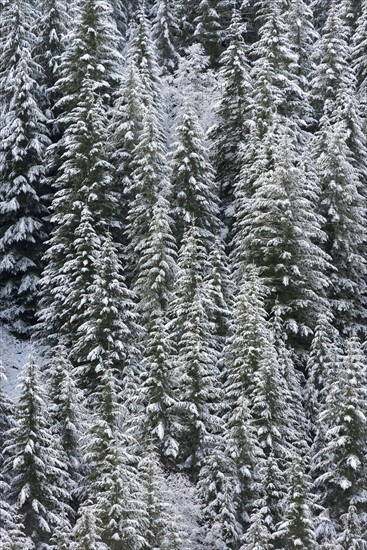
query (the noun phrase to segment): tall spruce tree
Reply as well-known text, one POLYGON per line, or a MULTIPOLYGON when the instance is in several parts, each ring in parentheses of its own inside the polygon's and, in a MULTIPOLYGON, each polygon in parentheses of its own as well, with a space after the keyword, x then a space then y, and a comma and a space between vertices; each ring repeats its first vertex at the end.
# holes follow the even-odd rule
MULTIPOLYGON (((85 482, 85 488, 87 499, 93 502, 92 512, 95 523, 95 533, 110 550, 119 550, 123 547, 127 550, 140 549, 144 544, 144 530, 146 514, 141 495, 141 487, 136 464, 137 461, 133 454, 133 443, 130 438, 125 432, 125 425, 119 425, 119 411, 117 399, 118 383, 111 368, 107 364, 103 371, 98 389, 96 403, 98 412, 94 413, 92 422, 84 440, 83 449, 87 470, 85 482)), ((88 530, 93 527, 90 523, 88 530)))
POLYGON ((23 534, 31 539, 36 548, 42 546, 46 549, 50 548, 50 538, 56 529, 68 524, 67 515, 70 511, 69 500, 70 481, 67 471, 66 455, 63 453, 58 435, 52 427, 48 415, 49 404, 46 394, 45 387, 34 359, 30 357, 20 378, 20 393, 15 413, 16 421, 15 427, 10 430, 5 451, 5 473, 10 478, 8 499, 19 517, 24 529, 23 534))
POLYGON ((172 221, 168 214, 169 203, 161 193, 154 206, 147 236, 143 239, 139 250, 138 275, 134 288, 137 296, 138 302, 137 310, 145 331, 144 362, 144 380, 141 386, 141 399, 145 406, 145 413, 142 418, 142 426, 145 437, 150 433, 159 451, 161 458, 175 457, 177 453, 177 445, 173 432, 173 424, 174 420, 172 410, 175 400, 173 388, 172 369, 171 365, 174 347, 173 340, 169 333, 167 313, 167 309, 173 298, 173 284, 177 273, 176 258, 176 248, 172 233, 172 221))
POLYGON ((278 121, 273 128, 268 128, 266 135, 259 145, 262 165, 271 161, 271 165, 262 172, 255 180, 251 197, 245 202, 242 192, 238 194, 237 233, 234 238, 236 267, 239 275, 244 262, 253 264, 258 267, 265 283, 270 291, 267 301, 269 312, 276 303, 286 324, 287 331, 304 337, 309 335, 316 322, 317 315, 325 310, 326 302, 324 297, 328 282, 324 273, 329 265, 327 255, 316 242, 325 239, 321 227, 322 218, 314 211, 318 196, 318 190, 314 181, 308 179, 306 170, 297 150, 297 145, 292 136, 278 121))
POLYGON ((56 346, 48 363, 44 366, 44 370, 47 374, 49 395, 52 405, 51 417, 61 441, 62 448, 67 458, 67 467, 71 482, 70 492, 73 505, 78 502, 81 481, 83 474, 83 468, 80 443, 86 421, 84 405, 84 396, 77 387, 72 365, 69 359, 67 349, 61 344, 56 346))
POLYGON ((233 221, 232 205, 233 199, 233 187, 240 174, 241 165, 240 150, 244 143, 248 134, 248 129, 246 125, 250 103, 251 84, 249 62, 247 58, 247 48, 243 38, 242 23, 238 11, 234 10, 231 25, 229 29, 230 44, 221 57, 221 67, 219 73, 219 83, 221 87, 221 94, 217 109, 218 120, 211 131, 210 136, 213 141, 212 151, 214 164, 216 169, 216 176, 220 185, 220 194, 224 207, 224 216, 232 225, 233 221))
POLYGON ((210 60, 213 67, 217 66, 222 49, 221 30, 221 22, 218 11, 220 0, 200 0, 197 7, 197 12, 198 14, 194 21, 195 27, 194 37, 203 47, 210 60))
POLYGON ((29 322, 33 320, 36 303, 37 285, 41 269, 41 258, 43 250, 43 244, 47 236, 44 218, 47 212, 42 197, 44 186, 43 180, 45 172, 43 161, 49 138, 45 116, 41 109, 43 93, 39 84, 42 72, 32 53, 35 43, 34 27, 37 20, 33 5, 21 0, 14 2, 4 2, 2 7, 1 22, 0 89, 2 90, 0 132, 1 140, 0 157, 0 294, 2 302, 0 313, 2 320, 8 323, 16 330, 21 332, 29 330, 29 322))
MULTIPOLYGON (((97 389, 105 368, 112 369, 122 390, 124 378, 133 379, 139 358, 139 348, 140 330, 138 326, 136 312, 132 293, 126 286, 122 272, 122 268, 116 253, 111 237, 107 235, 102 244, 101 250, 92 267, 94 273, 89 287, 84 292, 80 299, 86 302, 83 313, 77 313, 78 318, 75 326, 74 341, 71 351, 71 356, 76 367, 76 373, 81 384, 91 396, 97 389)), ((72 295, 70 307, 76 306, 72 295)))
POLYGON ((328 381, 326 392, 326 397, 318 418, 317 431, 312 450, 312 457, 311 470, 316 488, 320 498, 320 502, 328 511, 337 533, 342 531, 341 517, 349 513, 349 506, 354 506, 359 519, 364 525, 367 502, 364 490, 366 475, 366 403, 365 358, 357 337, 353 337, 348 340, 346 354, 339 358, 334 366, 335 371, 328 381))
POLYGON ((209 159, 207 148, 204 141, 204 137, 196 115, 190 106, 186 103, 177 125, 177 140, 172 154, 171 171, 173 217, 175 224, 175 230, 178 246, 180 247, 184 233, 193 223, 197 227, 200 238, 209 252, 216 237, 219 233, 220 224, 219 219, 218 195, 214 179, 214 171, 209 159))
POLYGON ((55 225, 45 258, 46 264, 41 283, 41 297, 39 317, 39 331, 43 338, 51 343, 57 343, 60 337, 64 337, 70 344, 75 341, 77 329, 85 320, 83 315, 88 304, 82 300, 95 275, 96 260, 100 253, 102 242, 109 230, 117 226, 115 219, 116 198, 112 187, 111 166, 107 159, 105 147, 107 132, 106 112, 101 99, 95 91, 95 83, 87 73, 80 92, 79 103, 64 119, 68 127, 62 138, 65 150, 56 183, 57 189, 52 206, 53 214, 52 220, 55 225))
POLYGON ((177 67, 179 56, 177 49, 177 40, 179 32, 178 22, 173 0, 155 0, 153 6, 154 17, 152 27, 152 33, 157 49, 159 64, 165 74, 172 74, 177 67))
POLYGON ((149 225, 153 215, 153 210, 158 198, 158 194, 169 186, 167 175, 165 141, 161 124, 154 109, 150 107, 144 117, 143 126, 139 141, 133 153, 134 170, 132 174, 131 185, 128 191, 131 201, 129 205, 127 231, 130 269, 134 278, 139 277, 139 252, 149 234, 149 225))
POLYGON ((62 112, 61 128, 68 127, 69 120, 63 114, 70 112, 79 102, 80 91, 83 87, 84 80, 87 74, 93 83, 93 92, 102 98, 104 104, 111 105, 113 96, 121 77, 119 71, 121 63, 121 55, 118 50, 119 38, 115 23, 112 17, 112 10, 108 2, 104 0, 82 0, 77 6, 74 26, 69 39, 70 44, 61 57, 60 66, 60 76, 55 85, 55 92, 59 93, 61 97, 56 107, 62 112))
POLYGON ((219 428, 218 407, 220 400, 220 389, 218 385, 218 356, 210 329, 209 319, 210 303, 210 296, 201 271, 197 269, 197 265, 205 265, 207 254, 201 239, 199 230, 193 225, 186 230, 179 256, 179 272, 176 283, 175 295, 171 308, 173 334, 177 345, 177 356, 174 360, 177 380, 177 394, 178 402, 176 410, 178 416, 177 435, 179 446, 178 463, 188 471, 192 478, 196 479, 204 458, 205 448, 219 428))

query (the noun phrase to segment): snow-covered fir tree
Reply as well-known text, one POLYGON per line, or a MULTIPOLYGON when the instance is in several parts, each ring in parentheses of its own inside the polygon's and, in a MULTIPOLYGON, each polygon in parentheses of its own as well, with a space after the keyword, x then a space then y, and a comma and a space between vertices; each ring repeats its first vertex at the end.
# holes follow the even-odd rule
POLYGON ((68 515, 70 511, 70 482, 66 457, 62 449, 59 436, 51 424, 48 412, 49 406, 46 390, 37 365, 31 356, 19 379, 20 391, 15 413, 16 425, 9 431, 5 451, 5 472, 9 479, 9 489, 8 498, 23 526, 23 534, 33 542, 35 548, 51 548, 49 541, 56 528, 62 528, 63 524, 68 525, 68 515))
POLYGON ((73 503, 78 502, 78 496, 83 473, 83 468, 80 444, 81 439, 86 422, 84 396, 77 387, 72 364, 68 356, 68 350, 61 344, 55 347, 49 362, 43 367, 47 377, 49 394, 52 405, 51 415, 64 452, 67 458, 67 467, 71 482, 70 492, 73 503))
POLYGON ((94 537, 99 537, 109 550, 119 550, 123 548, 130 550, 143 548, 145 543, 144 532, 146 521, 146 512, 142 497, 142 492, 140 480, 137 469, 137 459, 134 455, 133 448, 133 442, 126 432, 124 424, 119 425, 118 388, 118 383, 112 369, 107 364, 100 379, 96 402, 98 412, 94 413, 92 421, 84 439, 83 450, 87 471, 85 482, 85 492, 87 500, 92 502, 91 514, 86 511, 82 517, 82 522, 78 528, 82 535, 86 537, 85 530, 95 529, 94 537), (86 519, 93 517, 94 526, 86 519))
POLYGON ((311 454, 311 470, 321 505, 327 509, 336 533, 342 532, 341 517, 349 513, 349 506, 355 506, 359 521, 364 525, 366 505, 365 487, 366 469, 366 403, 365 358, 358 338, 354 336, 348 340, 345 354, 336 358, 333 375, 329 377, 326 389, 326 396, 318 417, 317 430, 311 454))
POLYGON ((2 320, 8 323, 16 330, 21 332, 29 330, 28 323, 33 320, 38 281, 41 269, 41 258, 43 251, 43 244, 47 236, 44 219, 46 211, 42 198, 45 169, 43 161, 49 138, 45 116, 41 109, 42 91, 39 82, 42 70, 32 54, 36 38, 34 32, 36 17, 33 5, 22 0, 15 2, 4 2, 2 6, 1 21, 0 89, 2 89, 0 131, 1 140, 0 153, 0 294, 2 303, 0 313, 2 320))
POLYGON ((290 487, 285 502, 285 517, 276 528, 275 538, 277 546, 289 549, 295 549, 302 548, 312 550, 317 550, 316 532, 313 518, 314 512, 314 506, 313 497, 311 493, 311 481, 309 476, 306 472, 305 462, 300 450, 290 468, 290 487))
POLYGON ((219 428, 218 415, 220 396, 218 362, 218 353, 215 348, 213 335, 210 330, 209 315, 211 308, 210 295, 201 270, 195 269, 198 264, 205 265, 208 257, 200 236, 200 231, 193 225, 185 231, 178 261, 179 273, 177 278, 174 298, 171 309, 173 335, 177 345, 177 356, 175 360, 175 371, 178 401, 176 408, 178 419, 176 430, 179 444, 179 453, 176 461, 189 472, 195 480, 204 459, 204 448, 219 428))
POLYGON ((177 42, 179 29, 176 11, 172 0, 155 0, 153 6, 154 20, 153 18, 152 32, 155 42, 160 66, 165 74, 172 74, 177 67, 179 56, 177 48, 177 42))
POLYGON ((107 137, 106 111, 99 96, 96 92, 94 80, 87 73, 81 89, 77 106, 64 118, 68 127, 62 138, 65 148, 56 183, 57 190, 52 204, 54 228, 45 258, 46 265, 41 282, 41 296, 39 318, 39 334, 46 340, 55 345, 61 336, 73 343, 78 328, 84 321, 83 313, 88 304, 80 298, 85 294, 95 275, 97 257, 99 256, 103 240, 110 229, 116 227, 115 213, 116 203, 112 185, 111 166, 107 159, 105 144, 107 137))
MULTIPOLYGON (((92 395, 98 387, 98 383, 106 368, 113 370, 121 388, 126 377, 131 381, 139 362, 139 337, 140 329, 137 323, 137 317, 132 293, 126 286, 122 272, 122 268, 115 250, 111 237, 107 235, 103 242, 101 249, 92 266, 93 276, 88 289, 81 289, 82 293, 80 299, 85 301, 85 309, 78 319, 75 327, 74 340, 71 352, 71 356, 76 367, 76 374, 81 385, 85 387, 88 393, 92 395)), ((69 307, 73 307, 74 300, 78 303, 72 295, 69 307)))
POLYGON ((216 66, 218 63, 222 48, 221 33, 221 26, 218 9, 221 0, 200 0, 197 7, 197 12, 198 14, 194 21, 195 27, 194 37, 199 43, 203 45, 205 51, 211 61, 212 66, 216 66))
POLYGON ((173 216, 175 224, 175 233, 179 247, 181 244, 184 232, 193 224, 197 227, 200 238, 209 252, 220 229, 219 216, 218 195, 214 178, 214 171, 209 159, 209 155, 197 117, 190 105, 186 104, 183 109, 177 124, 177 141, 174 146, 171 165, 172 201, 173 216))
POLYGON ((233 222, 232 204, 233 200, 233 187, 239 176, 241 168, 240 149, 243 145, 248 133, 246 126, 250 102, 251 82, 249 74, 250 70, 247 55, 247 49, 243 38, 242 23, 238 11, 234 10, 231 25, 229 29, 230 44, 221 57, 221 67, 219 73, 219 84, 221 88, 221 95, 217 110, 218 121, 211 131, 210 136, 213 141, 212 154, 216 170, 216 176, 220 185, 220 195, 223 202, 225 219, 233 222))
MULTIPOLYGON (((55 85, 55 92, 60 94, 61 98, 57 104, 57 108, 63 113, 69 112, 77 105, 84 80, 87 74, 94 84, 92 91, 103 99, 104 104, 111 105, 113 95, 121 78, 120 72, 121 56, 118 50, 119 36, 112 14, 112 10, 110 4, 104 0, 82 0, 77 5, 73 29, 68 39, 70 44, 61 57, 59 71, 60 76, 55 85)), ((69 120, 62 118, 61 127, 69 127, 69 120)))

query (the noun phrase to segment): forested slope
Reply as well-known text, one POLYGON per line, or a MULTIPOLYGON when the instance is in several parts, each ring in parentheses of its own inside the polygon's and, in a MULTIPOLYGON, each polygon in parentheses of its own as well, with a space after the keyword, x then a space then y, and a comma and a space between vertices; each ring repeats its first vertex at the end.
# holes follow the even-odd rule
POLYGON ((364 347, 367 317, 367 0, 48 0, 0 0, 0 324, 0 550, 362 550, 367 548, 367 360, 364 347), (17 348, 30 350, 16 389, 5 379, 17 348))

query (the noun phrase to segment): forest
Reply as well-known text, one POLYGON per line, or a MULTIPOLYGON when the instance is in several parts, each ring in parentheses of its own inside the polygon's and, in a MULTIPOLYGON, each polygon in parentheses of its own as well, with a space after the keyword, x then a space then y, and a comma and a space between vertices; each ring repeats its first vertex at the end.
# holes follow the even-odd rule
POLYGON ((367 90, 367 0, 0 0, 0 549, 9 550, 367 550, 367 90), (15 383, 13 357, 18 345, 26 352, 15 383))

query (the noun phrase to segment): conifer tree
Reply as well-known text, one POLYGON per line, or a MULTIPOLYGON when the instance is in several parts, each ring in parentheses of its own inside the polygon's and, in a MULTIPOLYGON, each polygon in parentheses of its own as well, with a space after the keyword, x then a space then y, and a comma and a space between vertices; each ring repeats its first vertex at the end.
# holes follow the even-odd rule
POLYGON ((146 510, 145 541, 143 546, 144 550, 149 550, 156 547, 162 550, 180 550, 182 547, 182 542, 178 526, 176 523, 176 517, 175 510, 168 511, 168 504, 165 500, 164 478, 156 455, 153 449, 148 447, 148 451, 139 464, 139 472, 142 479, 143 498, 144 498, 146 510))
POLYGON ((195 27, 194 37, 199 43, 203 45, 205 52, 210 59, 213 67, 216 67, 220 56, 222 43, 221 38, 221 26, 219 14, 218 15, 219 0, 201 0, 197 7, 197 12, 198 14, 194 21, 195 27))
POLYGON ((125 71, 125 79, 116 93, 116 101, 109 129, 109 133, 111 140, 111 148, 110 157, 113 168, 113 179, 114 189, 119 202, 119 217, 121 228, 119 232, 114 231, 114 236, 117 244, 126 245, 126 235, 127 217, 133 196, 132 189, 132 175, 134 171, 135 153, 143 127, 143 122, 145 109, 144 102, 144 91, 139 73, 133 62, 129 61, 125 71))
POLYGON ((151 434, 161 457, 175 457, 177 453, 177 444, 172 432, 173 424, 172 408, 175 402, 173 390, 172 369, 171 365, 174 346, 167 324, 167 309, 172 300, 173 294, 173 285, 177 270, 176 261, 176 248, 172 233, 172 222, 168 214, 168 202, 161 193, 154 206, 147 236, 142 241, 139 251, 138 276, 134 287, 138 300, 138 313, 145 330, 144 363, 144 380, 141 386, 141 399, 145 406, 145 413, 142 419, 142 426, 145 436, 151 434))
POLYGON ((153 11, 154 16, 152 28, 153 37, 156 45, 159 64, 165 74, 172 74, 177 67, 179 56, 177 50, 176 42, 179 32, 178 23, 174 6, 174 2, 171 0, 154 0, 153 11))
POLYGON ((260 505, 253 514, 251 520, 251 524, 248 530, 243 537, 243 543, 240 550, 273 550, 275 546, 271 543, 272 538, 267 525, 265 516, 266 508, 260 505))
POLYGON ((38 82, 42 70, 31 54, 35 43, 34 28, 36 17, 33 5, 21 0, 14 2, 8 1, 3 3, 1 21, 0 87, 2 91, 2 115, 0 127, 1 144, 0 151, 0 292, 2 303, 0 313, 2 320, 8 323, 16 330, 21 332, 29 330, 28 324, 33 318, 36 303, 37 285, 40 273, 43 244, 47 236, 44 221, 46 210, 42 200, 44 168, 43 159, 49 139, 45 116, 41 109, 42 91, 38 82))
POLYGON ((250 400, 253 387, 253 378, 259 367, 262 351, 265 346, 268 337, 266 315, 263 302, 266 291, 259 278, 256 270, 249 269, 244 276, 234 303, 233 316, 231 320, 231 330, 227 345, 224 351, 224 369, 225 383, 224 387, 226 404, 228 408, 225 417, 224 444, 229 457, 234 461, 235 469, 235 478, 237 485, 235 493, 237 516, 243 527, 248 525, 252 505, 257 494, 256 488, 257 476, 255 469, 255 465, 264 454, 258 443, 250 408, 250 400))
POLYGON ((319 412, 323 404, 326 396, 325 393, 330 376, 333 376, 332 372, 337 352, 337 347, 338 343, 337 336, 337 331, 332 327, 333 321, 330 315, 321 315, 317 321, 311 346, 306 365, 307 378, 305 396, 306 413, 308 418, 311 423, 311 429, 313 432, 319 412))
POLYGON ((209 251, 219 231, 219 216, 218 197, 214 177, 213 168, 210 163, 202 132, 197 118, 190 106, 186 104, 177 126, 177 141, 174 147, 171 165, 172 201, 173 215, 178 246, 180 247, 185 230, 193 224, 197 227, 199 236, 209 251))
POLYGON ((330 303, 336 318, 338 328, 343 332, 348 332, 351 328, 360 326, 364 317, 364 284, 366 267, 364 258, 365 242, 364 229, 366 225, 366 219, 364 209, 364 199, 361 193, 361 182, 354 163, 353 154, 346 142, 345 137, 348 133, 347 127, 344 120, 333 124, 324 119, 320 133, 316 136, 315 150, 318 154, 317 166, 322 190, 321 203, 324 215, 326 219, 325 230, 327 234, 326 249, 331 258, 333 269, 328 270, 331 284, 329 294, 330 303))
POLYGON ((20 393, 16 409, 16 426, 9 431, 6 450, 5 473, 10 477, 9 500, 24 527, 24 535, 30 538, 34 544, 48 549, 49 540, 55 529, 69 522, 65 514, 70 513, 69 500, 70 482, 67 471, 66 457, 62 451, 60 441, 50 425, 48 413, 49 404, 41 377, 34 359, 30 357, 20 378, 20 393))
POLYGON ((133 63, 137 69, 140 76, 144 93, 145 106, 153 106, 160 111, 162 107, 161 102, 161 91, 160 72, 157 59, 157 53, 155 44, 153 40, 151 24, 145 13, 143 8, 137 13, 137 24, 133 28, 128 50, 128 60, 133 63))
POLYGON ((251 82, 249 74, 250 70, 245 43, 243 37, 241 20, 238 11, 234 10, 231 25, 229 29, 230 44, 221 57, 221 66, 219 74, 219 83, 221 87, 221 95, 217 109, 218 122, 214 126, 210 134, 213 144, 212 148, 217 178, 220 185, 220 194, 225 206, 225 218, 233 223, 232 214, 229 213, 233 202, 233 187, 240 174, 241 163, 240 154, 240 149, 244 142, 248 133, 246 125, 250 103, 251 82))
POLYGON ((3 466, 3 452, 7 437, 7 433, 14 425, 14 415, 13 406, 4 386, 7 380, 4 369, 3 363, 0 357, 0 472, 2 472, 3 466))
POLYGON ((112 188, 111 166, 107 159, 105 143, 107 138, 106 125, 106 112, 100 99, 94 89, 94 83, 87 73, 79 94, 79 103, 65 118, 67 129, 62 138, 65 148, 56 184, 57 188, 52 205, 53 213, 52 221, 55 225, 45 258, 46 264, 41 283, 41 296, 39 318, 39 334, 52 344, 56 344, 61 336, 69 342, 73 342, 78 328, 84 320, 83 315, 88 304, 81 299, 94 279, 96 260, 100 253, 102 241, 109 230, 119 225, 115 220, 116 198, 112 188))
POLYGON ((220 237, 216 237, 214 244, 208 258, 209 272, 206 277, 212 305, 212 310, 209 315, 210 320, 212 324, 216 342, 215 344, 219 353, 222 353, 228 335, 230 330, 230 311, 233 303, 234 287, 229 265, 229 261, 225 252, 223 244, 220 237))
POLYGON ((139 275, 138 258, 140 250, 149 233, 149 225, 153 215, 153 210, 158 198, 158 194, 169 186, 166 170, 166 155, 164 138, 160 123, 153 109, 149 109, 144 116, 143 127, 138 144, 133 152, 134 164, 135 169, 132 174, 131 187, 127 190, 132 199, 129 205, 127 232, 128 238, 130 268, 135 278, 139 275))
MULTIPOLYGON (((86 481, 86 497, 93 502, 93 516, 97 527, 96 534, 110 550, 119 550, 123 548, 127 550, 139 549, 143 547, 144 541, 145 510, 141 497, 141 489, 136 464, 136 459, 132 453, 132 439, 125 434, 125 425, 118 426, 118 410, 117 399, 118 383, 111 368, 107 364, 103 371, 98 389, 96 403, 98 412, 93 415, 93 420, 86 435, 83 448, 87 470, 86 481)), ((91 515, 87 513, 87 517, 84 516, 83 529, 93 530, 93 524, 85 522, 91 515)))
POLYGON ((72 365, 68 357, 68 353, 64 345, 60 344, 54 350, 51 358, 44 369, 48 377, 48 382, 49 396, 53 405, 52 410, 52 418, 61 441, 62 448, 67 458, 67 466, 72 486, 71 489, 71 496, 74 501, 78 501, 78 492, 80 484, 82 478, 83 468, 80 446, 81 439, 85 422, 84 397, 77 388, 72 365))
POLYGON ((101 528, 98 519, 96 519, 93 505, 89 502, 87 502, 80 508, 79 517, 73 530, 73 541, 71 545, 72 550, 108 550, 108 546, 103 543, 99 534, 101 528))
MULTIPOLYGON (((89 286, 81 297, 86 303, 84 311, 75 327, 74 342, 71 352, 71 356, 76 366, 76 374, 90 395, 94 393, 105 368, 113 369, 117 379, 121 386, 125 377, 133 374, 139 354, 138 345, 140 330, 137 324, 136 312, 132 293, 126 286, 122 273, 122 269, 111 238, 108 234, 103 242, 100 252, 92 267, 94 274, 89 286)), ((72 308, 74 300, 70 300, 72 308)))
POLYGON ((296 550, 301 547, 305 549, 313 550, 317 550, 316 534, 313 519, 313 501, 311 493, 311 481, 305 469, 304 461, 300 453, 294 461, 290 469, 290 488, 286 498, 285 507, 285 517, 277 527, 275 535, 276 542, 284 548, 296 550))
POLYGON ((198 490, 203 508, 203 516, 206 526, 204 544, 216 548, 237 548, 243 532, 240 517, 238 503, 240 490, 238 486, 236 466, 231 456, 231 450, 224 447, 226 440, 219 435, 215 439, 214 447, 209 447, 204 464, 199 473, 198 490))
POLYGON ((198 11, 198 4, 196 0, 188 0, 185 2, 180 2, 176 3, 176 8, 177 18, 179 26, 179 53, 182 55, 186 49, 191 46, 193 42, 193 38, 195 30, 195 19, 197 15, 198 11))
POLYGON ((313 147, 321 190, 321 212, 325 218, 325 229, 327 236, 325 247, 331 257, 333 269, 328 272, 331 283, 328 295, 338 328, 342 332, 356 329, 364 320, 364 289, 366 265, 364 260, 366 243, 364 238, 366 224, 365 201, 366 194, 363 183, 366 176, 366 143, 359 105, 356 96, 356 78, 352 64, 352 49, 350 43, 350 29, 347 20, 347 4, 332 4, 323 35, 318 46, 319 60, 313 81, 313 93, 321 115, 320 128, 315 137, 313 147))
POLYGON ((205 54, 203 47, 199 43, 195 43, 185 50, 185 54, 180 58, 177 70, 174 76, 173 100, 171 108, 173 113, 177 116, 183 111, 185 107, 189 104, 198 118, 205 134, 213 125, 215 121, 215 111, 212 106, 218 100, 218 85, 216 72, 210 69, 210 60, 205 54))
POLYGON ((307 336, 316 322, 317 315, 323 312, 327 304, 323 298, 328 282, 324 273, 329 265, 327 255, 316 243, 324 238, 321 228, 322 219, 314 210, 318 195, 318 190, 313 181, 309 182, 304 165, 298 163, 297 146, 292 137, 284 128, 277 124, 274 128, 268 130, 259 147, 264 147, 262 157, 266 163, 272 158, 272 167, 263 171, 254 182, 253 193, 249 200, 244 201, 242 191, 238 196, 238 207, 236 223, 237 233, 234 240, 236 268, 240 277, 243 262, 252 263, 258 267, 265 282, 271 291, 266 304, 270 311, 277 301, 277 305, 285 322, 287 332, 307 336))
POLYGON ((348 513, 349 506, 355 506, 357 514, 363 522, 366 506, 366 499, 363 489, 365 483, 366 471, 366 386, 364 377, 365 365, 365 359, 361 349, 361 345, 355 336, 348 341, 345 355, 337 361, 334 367, 335 373, 328 380, 325 402, 321 409, 318 419, 316 436, 312 449, 312 470, 315 486, 320 496, 320 504, 328 510, 336 531, 341 531, 340 519, 342 515, 348 513))
MULTIPOLYGON (((109 3, 104 0, 82 0, 76 10, 76 20, 70 38, 69 46, 61 57, 60 68, 60 76, 55 85, 55 92, 60 94, 61 98, 56 107, 63 113, 70 112, 79 103, 79 96, 87 74, 93 83, 93 93, 102 98, 104 104, 111 105, 113 96, 120 79, 119 69, 121 62, 121 55, 118 50, 119 36, 109 3)), ((61 123, 62 128, 68 127, 70 123, 69 119, 63 117, 61 123)))
POLYGON ((65 5, 59 0, 43 0, 40 9, 40 18, 37 26, 38 34, 35 46, 35 53, 36 59, 43 71, 43 79, 42 83, 46 90, 46 96, 47 102, 44 106, 52 110, 54 109, 56 101, 60 99, 55 92, 54 87, 59 77, 59 70, 62 56, 65 51, 67 43, 67 34, 71 25, 70 19, 65 5))
POLYGON ((341 516, 341 521, 343 528, 343 530, 337 538, 336 545, 337 550, 357 550, 365 547, 366 541, 363 535, 363 528, 355 506, 350 505, 347 512, 341 516))
POLYGON ((199 231, 195 226, 187 228, 179 256, 179 274, 177 278, 175 297, 172 304, 172 330, 177 346, 176 370, 178 403, 177 407, 178 423, 176 430, 179 443, 178 463, 187 469, 195 480, 203 463, 204 449, 211 437, 218 429, 218 404, 220 400, 220 391, 217 383, 219 374, 217 364, 218 357, 210 330, 208 317, 210 309, 210 298, 200 270, 197 269, 197 265, 203 265, 207 261, 205 249, 201 241, 199 231))

